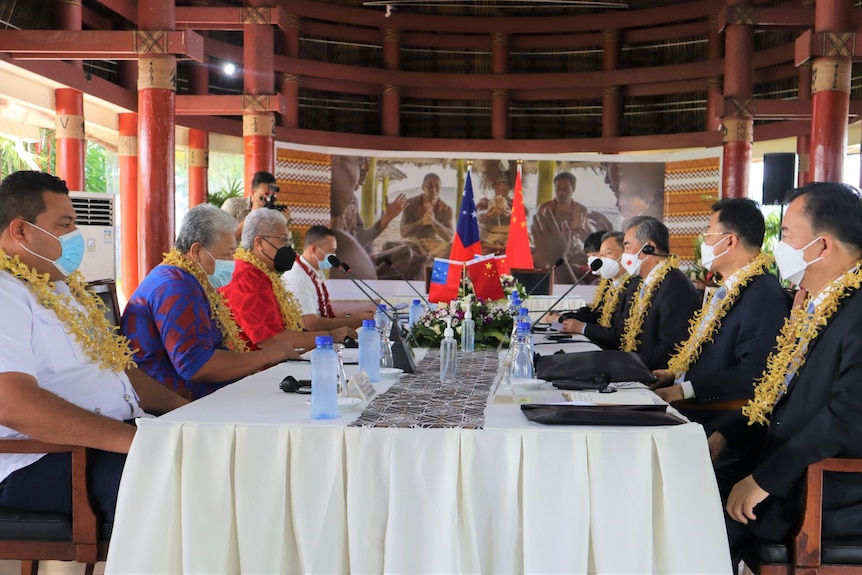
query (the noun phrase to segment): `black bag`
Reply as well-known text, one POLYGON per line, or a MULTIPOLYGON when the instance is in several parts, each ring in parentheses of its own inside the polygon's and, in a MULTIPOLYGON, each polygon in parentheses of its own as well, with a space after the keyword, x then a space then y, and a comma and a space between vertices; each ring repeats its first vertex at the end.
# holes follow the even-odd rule
POLYGON ((683 419, 666 412, 667 405, 625 405, 589 406, 558 404, 551 405, 543 404, 523 404, 520 409, 529 420, 537 423, 551 425, 629 426, 652 426, 675 425, 686 423, 683 419))
POLYGON ((637 353, 614 350, 547 355, 539 357, 536 362, 537 377, 544 380, 553 382, 564 381, 578 383, 591 384, 606 374, 608 383, 623 382, 638 382, 647 384, 654 383, 656 379, 637 353))

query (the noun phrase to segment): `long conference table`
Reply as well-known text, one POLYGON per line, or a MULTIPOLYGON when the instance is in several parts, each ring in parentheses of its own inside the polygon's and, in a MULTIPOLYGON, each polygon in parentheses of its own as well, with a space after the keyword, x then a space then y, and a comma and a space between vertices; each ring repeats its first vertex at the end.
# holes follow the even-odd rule
MULTIPOLYGON (((470 385, 479 369, 486 371, 487 385, 466 390, 472 401, 481 403, 479 418, 457 427, 426 427, 409 412, 417 407, 402 395, 380 408, 388 394, 379 395, 365 411, 344 412, 335 420, 311 420, 308 396, 282 392, 278 385, 286 374, 309 377, 310 365, 290 362, 260 372, 159 418, 140 420, 122 480, 106 573, 201 574, 254 573, 542 573, 669 574, 728 573, 730 562, 722 510, 703 430, 697 423, 661 427, 547 426, 529 422, 520 411, 518 402, 560 402, 563 398, 556 388, 513 390, 502 377, 496 352, 483 352, 485 360, 462 370, 458 385, 470 385), (393 416, 403 427, 384 427, 387 409, 402 409, 393 416)), ((628 388, 600 399, 617 403, 647 403, 658 400, 652 391, 628 388)), ((380 389, 410 383, 414 375, 403 375, 401 380, 378 383, 380 389)), ((437 369, 431 356, 420 367, 437 369)), ((356 372, 356 365, 346 365, 348 378, 356 372)), ((456 401, 443 396, 443 410, 456 401)), ((590 399, 590 392, 578 392, 578 399, 590 399)))

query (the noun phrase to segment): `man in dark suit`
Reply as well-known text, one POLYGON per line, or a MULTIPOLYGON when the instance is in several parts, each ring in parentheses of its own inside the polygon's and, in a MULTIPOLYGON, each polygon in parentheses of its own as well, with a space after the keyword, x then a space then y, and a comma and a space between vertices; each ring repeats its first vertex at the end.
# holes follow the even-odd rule
MULTIPOLYGON (((736 566, 754 536, 774 540, 785 539, 801 518, 804 471, 808 465, 828 457, 862 457, 862 335, 862 304, 860 260, 862 253, 862 201, 857 190, 843 184, 813 183, 792 192, 782 226, 782 241, 774 252, 781 275, 809 292, 812 298, 791 316, 792 326, 784 345, 780 337, 774 357, 768 360, 764 380, 780 383, 781 392, 770 394, 759 381, 754 400, 743 410, 752 421, 769 423, 765 431, 760 424, 749 425, 741 414, 731 414, 722 431, 710 435, 710 448, 714 455, 727 444, 759 442, 760 454, 750 464, 745 461, 718 480, 724 494, 732 484, 726 503, 731 554, 736 566)), ((828 474, 824 480, 824 535, 862 535, 862 478, 856 475, 828 474)))
POLYGON ((580 333, 606 349, 617 349, 622 331, 630 299, 640 284, 640 276, 629 276, 619 263, 623 253, 624 233, 612 231, 604 234, 597 255, 604 263, 598 271, 604 282, 608 282, 603 292, 597 295, 597 300, 592 307, 586 307, 576 311, 564 313, 561 317, 563 331, 569 333, 580 333), (610 318, 609 325, 602 325, 602 318, 606 306, 613 306, 610 318))
POLYGON ((620 341, 620 349, 637 352, 649 369, 665 369, 676 346, 688 336, 689 321, 699 307, 700 299, 694 286, 687 276, 675 266, 674 259, 669 257, 669 233, 665 224, 650 216, 637 216, 628 221, 624 239, 624 250, 621 263, 631 276, 638 275, 642 278, 641 285, 632 296, 620 341))
MULTIPOLYGON (((769 353, 789 311, 789 305, 779 282, 768 270, 771 260, 760 254, 766 227, 763 216, 756 202, 746 198, 722 199, 712 206, 713 213, 704 236, 701 253, 704 267, 722 275, 723 281, 700 310, 697 324, 691 326, 689 338, 672 358, 668 370, 655 370, 658 381, 652 388, 667 402, 692 399, 701 404, 751 398, 753 394, 753 380, 762 374, 769 353)), ((685 414, 690 418, 706 424, 717 412, 704 410, 691 410, 685 414)))

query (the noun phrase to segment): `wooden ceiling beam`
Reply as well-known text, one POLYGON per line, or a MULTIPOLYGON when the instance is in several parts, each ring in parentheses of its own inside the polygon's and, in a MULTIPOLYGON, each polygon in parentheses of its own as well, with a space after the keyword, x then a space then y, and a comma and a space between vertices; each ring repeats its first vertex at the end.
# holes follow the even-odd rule
POLYGON ((66 60, 89 59, 133 60, 144 54, 166 54, 202 62, 204 58, 204 42, 200 35, 192 31, 99 31, 85 30, 79 31, 59 30, 4 30, 0 36, 0 52, 10 54, 17 59, 66 60))
POLYGON ((276 26, 284 30, 287 24, 287 15, 281 7, 228 7, 176 6, 176 20, 178 28, 188 28, 198 30, 242 30, 245 24, 267 24, 276 26))
POLYGON ((284 115, 286 108, 286 100, 282 94, 274 94, 270 95, 176 95, 176 112, 177 116, 212 115, 241 115, 247 112, 261 113, 266 112, 275 112, 284 115))
POLYGON ((843 56, 850 56, 854 62, 862 61, 862 27, 857 27, 855 32, 842 33, 805 31, 795 41, 795 65, 799 66, 812 59, 820 57, 843 56))
MULTIPOLYGON (((100 4, 132 23, 136 24, 138 19, 137 8, 137 0, 97 0, 100 4)), ((139 0, 143 2, 147 0, 139 0)))

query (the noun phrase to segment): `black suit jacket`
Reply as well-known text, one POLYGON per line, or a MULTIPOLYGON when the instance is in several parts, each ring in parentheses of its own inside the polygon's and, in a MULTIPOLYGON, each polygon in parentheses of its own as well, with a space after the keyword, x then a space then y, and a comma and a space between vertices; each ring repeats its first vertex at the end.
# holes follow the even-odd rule
POLYGON ((691 381, 697 403, 705 404, 753 397, 753 379, 760 377, 765 367, 766 359, 775 344, 776 338, 789 311, 780 282, 771 274, 764 274, 753 278, 741 291, 733 306, 724 317, 712 342, 705 343, 697 360, 687 372, 685 379, 691 381))
MULTIPOLYGON (((810 345, 805 363, 789 384, 787 393, 779 400, 770 419, 759 459, 751 472, 755 481, 771 495, 754 509, 758 519, 750 524, 753 532, 760 537, 776 540, 786 538, 801 518, 803 477, 808 465, 829 457, 862 458, 862 328, 862 291, 857 291, 842 302, 838 310, 810 345)), ((824 510, 823 535, 862 535, 862 476, 851 474, 827 474, 824 480, 824 510)), ((757 425, 748 428, 742 415, 735 415, 736 430, 743 429, 752 435, 763 431, 757 425)), ((730 433, 728 438, 739 440, 739 434, 730 433)))
POLYGON ((641 343, 636 351, 650 370, 667 368, 668 360, 675 351, 676 346, 687 339, 690 320, 700 305, 700 298, 691 280, 680 270, 672 269, 655 291, 649 308, 644 319, 642 332, 639 338, 641 343))
POLYGON ((604 327, 597 324, 597 319, 591 322, 584 320, 587 324, 584 330, 584 334, 591 340, 605 349, 618 349, 620 344, 620 338, 623 331, 625 318, 628 313, 628 309, 633 295, 640 285, 641 280, 639 276, 635 276, 630 278, 620 298, 616 309, 612 315, 610 327, 604 327))

